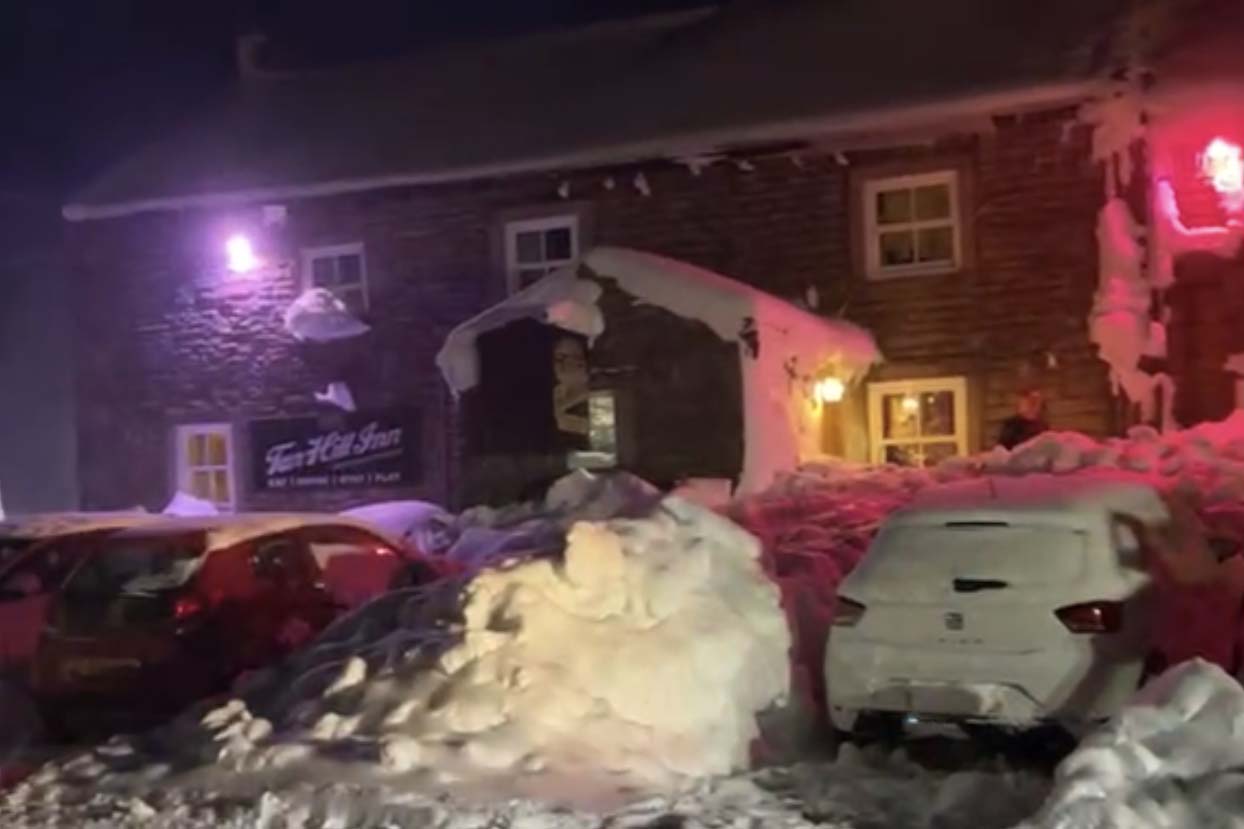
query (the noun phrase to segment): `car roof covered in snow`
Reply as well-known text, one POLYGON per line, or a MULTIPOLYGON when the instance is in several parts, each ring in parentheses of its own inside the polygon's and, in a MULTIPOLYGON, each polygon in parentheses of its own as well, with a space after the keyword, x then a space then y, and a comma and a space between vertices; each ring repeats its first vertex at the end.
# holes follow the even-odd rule
POLYGON ((207 538, 206 550, 210 552, 266 535, 303 527, 326 526, 346 526, 369 533, 397 548, 403 546, 377 527, 345 516, 326 513, 240 513, 231 515, 184 517, 164 516, 118 533, 118 537, 143 537, 179 534, 205 534, 207 538))
POLYGON ((770 0, 595 25, 585 28, 494 38, 429 47, 409 56, 306 71, 251 73, 228 98, 117 164, 75 196, 63 212, 69 219, 90 219, 142 211, 231 204, 668 158, 685 158, 743 147, 834 137, 839 146, 893 129, 924 129, 954 119, 979 118, 1001 110, 1073 105, 1117 65, 1126 0, 1038 3, 955 0, 914 4, 908 0, 770 0))
POLYGON ((928 525, 1020 520, 1080 528, 1100 519, 1103 514, 1125 514, 1150 522, 1161 522, 1169 514, 1157 491, 1137 475, 1112 470, 1072 475, 991 476, 928 488, 920 493, 909 506, 897 512, 887 521, 888 525, 928 525))
POLYGON ((11 516, 0 522, 0 536, 36 539, 66 534, 128 527, 157 520, 161 517, 142 510, 109 512, 56 512, 11 516))

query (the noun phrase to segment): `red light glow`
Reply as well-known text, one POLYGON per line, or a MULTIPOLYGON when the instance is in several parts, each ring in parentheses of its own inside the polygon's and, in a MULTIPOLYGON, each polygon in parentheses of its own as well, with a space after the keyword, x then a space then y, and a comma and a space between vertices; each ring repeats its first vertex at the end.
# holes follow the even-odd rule
POLYGON ((1200 158, 1202 174, 1220 195, 1238 200, 1244 192, 1244 162, 1241 147, 1218 136, 1207 145, 1200 158))

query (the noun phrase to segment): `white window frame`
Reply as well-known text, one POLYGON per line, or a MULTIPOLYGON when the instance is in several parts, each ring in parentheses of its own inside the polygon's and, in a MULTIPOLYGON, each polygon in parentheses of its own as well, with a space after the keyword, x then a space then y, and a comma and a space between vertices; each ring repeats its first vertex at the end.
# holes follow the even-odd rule
POLYGON ((520 271, 544 266, 547 273, 562 267, 573 266, 578 262, 580 255, 580 228, 579 215, 572 213, 566 213, 533 218, 507 221, 504 226, 504 237, 506 280, 508 293, 513 294, 520 290, 519 279, 520 271), (562 228, 569 228, 571 236, 570 258, 566 260, 547 260, 543 263, 536 265, 529 263, 522 264, 518 263, 517 238, 520 233, 531 232, 543 232, 562 228))
POLYGON ((226 502, 214 502, 221 512, 233 512, 238 504, 236 443, 232 423, 195 423, 177 425, 174 430, 177 489, 187 494, 193 494, 192 479, 194 470, 222 470, 226 471, 230 499, 226 502), (191 466, 187 450, 188 439, 198 435, 215 435, 224 437, 226 448, 226 463, 224 467, 212 465, 208 466, 191 466))
POLYGON ((926 443, 942 443, 955 442, 959 457, 968 455, 967 390, 966 378, 959 375, 933 378, 876 382, 868 384, 868 426, 870 455, 874 463, 885 463, 885 449, 890 446, 903 446, 926 443), (912 439, 884 439, 883 434, 884 422, 881 402, 885 396, 894 394, 917 395, 937 392, 949 392, 953 393, 955 428, 953 435, 937 436, 922 436, 912 439))
POLYGON ((963 222, 959 175, 957 170, 942 170, 937 172, 870 179, 864 184, 862 209, 864 214, 867 277, 872 280, 943 274, 957 272, 962 266, 963 222), (952 229, 952 261, 883 266, 880 255, 880 238, 882 233, 906 230, 917 232, 921 229, 946 226, 948 222, 952 229), (919 187, 943 184, 949 187, 950 219, 915 220, 897 224, 879 225, 877 213, 877 197, 879 193, 896 190, 913 190, 919 187))
POLYGON ((304 290, 323 286, 315 286, 313 279, 313 261, 320 258, 358 255, 360 263, 360 279, 358 284, 361 288, 363 301, 363 310, 368 310, 370 306, 370 295, 365 247, 361 241, 348 243, 302 248, 301 253, 301 283, 304 290))

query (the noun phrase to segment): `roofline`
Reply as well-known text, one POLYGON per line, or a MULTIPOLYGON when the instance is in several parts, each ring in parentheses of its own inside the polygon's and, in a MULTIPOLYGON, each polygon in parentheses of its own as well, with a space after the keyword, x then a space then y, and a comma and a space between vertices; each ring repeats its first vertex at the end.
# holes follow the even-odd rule
POLYGON ((858 111, 839 115, 796 119, 753 126, 679 135, 668 138, 641 141, 558 155, 539 157, 432 172, 403 173, 181 196, 161 197, 98 205, 71 203, 61 208, 64 219, 73 222, 122 217, 141 213, 200 208, 221 208, 268 201, 280 201, 363 192, 398 187, 441 184, 550 171, 642 162, 660 158, 687 157, 742 144, 776 143, 814 136, 823 139, 878 129, 898 130, 1006 111, 1023 110, 1076 103, 1100 89, 1099 80, 1085 80, 1028 86, 912 105, 858 111))

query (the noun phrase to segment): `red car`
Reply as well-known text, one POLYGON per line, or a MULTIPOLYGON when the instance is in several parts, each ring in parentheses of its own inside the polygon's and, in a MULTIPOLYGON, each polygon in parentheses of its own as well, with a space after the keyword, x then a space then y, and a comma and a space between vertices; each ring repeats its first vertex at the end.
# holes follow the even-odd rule
MULTIPOLYGON (((382 592, 411 567, 399 547, 365 527, 334 516, 253 515, 203 519, 166 519, 127 529, 84 534, 34 545, 0 572, 0 665, 25 679, 53 728, 77 732, 107 725, 140 725, 158 721, 197 699, 224 690, 239 673, 270 663, 312 637, 344 610, 382 592)), ((424 578, 435 578, 439 571, 429 565, 424 578)))

